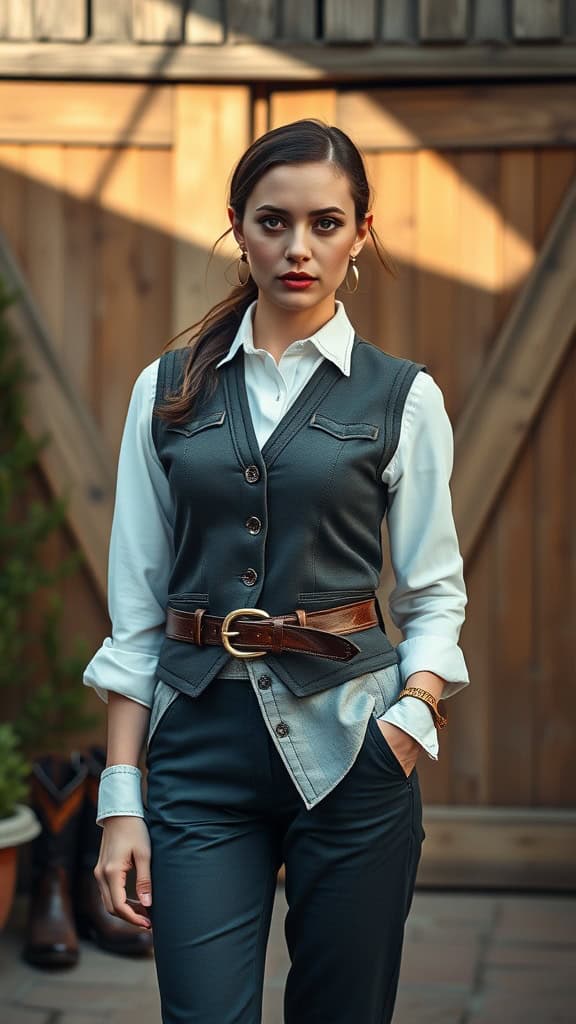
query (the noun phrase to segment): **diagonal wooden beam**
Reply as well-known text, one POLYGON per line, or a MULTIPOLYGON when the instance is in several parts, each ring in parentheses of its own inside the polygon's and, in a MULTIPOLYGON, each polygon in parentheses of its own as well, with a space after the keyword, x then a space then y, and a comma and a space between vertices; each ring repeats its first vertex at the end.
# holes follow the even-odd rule
POLYGON ((454 512, 464 559, 470 557, 531 427, 544 401, 552 381, 568 352, 576 327, 576 177, 569 187, 528 278, 502 328, 479 381, 461 415, 455 430, 455 474, 452 488, 454 512))
MULTIPOLYGON (((568 351, 576 328, 576 178, 570 185, 533 267, 502 328, 480 378, 458 421, 454 434, 455 445, 454 472, 451 485, 455 521, 464 562, 470 558, 535 418, 541 407, 553 379, 568 351)), ((393 575, 390 571, 381 581, 378 592, 383 609, 387 607, 388 596, 394 584, 393 575)))
POLYGON ((9 291, 17 293, 16 301, 7 309, 6 317, 14 331, 29 373, 25 394, 26 410, 25 425, 31 436, 36 438, 48 433, 49 440, 40 453, 40 465, 54 493, 66 497, 68 501, 68 522, 85 557, 87 565, 102 596, 106 595, 107 554, 114 499, 115 479, 111 456, 105 449, 97 425, 72 385, 58 358, 23 277, 14 260, 4 235, 0 231, 0 274, 9 291))

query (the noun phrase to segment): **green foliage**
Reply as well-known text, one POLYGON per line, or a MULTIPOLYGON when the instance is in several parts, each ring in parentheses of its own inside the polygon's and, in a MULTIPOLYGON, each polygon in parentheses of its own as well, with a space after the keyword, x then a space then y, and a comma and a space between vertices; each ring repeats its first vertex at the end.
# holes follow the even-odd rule
POLYGON ((31 765, 23 756, 19 748, 19 740, 11 724, 5 723, 0 725, 0 819, 10 816, 13 812, 15 804, 24 800, 28 794, 28 787, 27 778, 31 770, 31 765))
POLYGON ((90 729, 98 718, 83 711, 86 690, 81 684, 81 674, 90 657, 85 642, 76 636, 73 654, 62 654, 61 633, 62 600, 58 588, 59 582, 76 570, 81 560, 81 552, 75 552, 51 569, 42 558, 43 544, 65 523, 66 501, 61 498, 38 499, 30 495, 30 481, 41 451, 50 438, 31 439, 24 426, 25 411, 24 386, 28 373, 7 320, 6 311, 13 300, 0 279, 0 496, 0 691, 0 709, 9 707, 13 713, 13 733, 24 755, 61 747, 64 734, 90 729))

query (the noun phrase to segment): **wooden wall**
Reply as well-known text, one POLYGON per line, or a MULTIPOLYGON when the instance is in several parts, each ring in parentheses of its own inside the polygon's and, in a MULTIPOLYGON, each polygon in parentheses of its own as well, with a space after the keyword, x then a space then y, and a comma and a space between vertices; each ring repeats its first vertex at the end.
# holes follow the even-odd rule
MULTIPOLYGON (((114 467, 130 388, 139 370, 159 354, 162 344, 224 294, 237 247, 218 249, 206 277, 209 250, 225 227, 226 184, 234 162, 255 134, 301 116, 316 115, 342 127, 363 146, 375 194, 376 227, 401 268, 398 282, 387 280, 367 246, 360 261, 361 285, 357 296, 342 296, 359 331, 388 351, 425 362, 442 388, 456 433, 484 380, 526 287, 545 334, 557 311, 544 289, 551 270, 566 272, 556 249, 540 278, 532 278, 576 177, 576 98, 572 84, 384 88, 283 87, 252 90, 246 85, 0 82, 0 227, 27 279, 62 367, 98 426, 110 466, 114 467)), ((575 539, 576 499, 573 466, 573 411, 576 383, 575 320, 563 314, 566 338, 556 350, 551 340, 538 348, 519 321, 515 337, 546 383, 527 398, 509 389, 511 407, 522 399, 513 451, 503 483, 496 486, 498 451, 483 480, 471 474, 478 494, 491 493, 486 513, 471 533, 461 521, 470 607, 461 639, 471 671, 472 686, 449 702, 450 721, 437 765, 421 758, 419 773, 429 806, 571 812, 575 798, 576 702, 574 686, 575 539)), ((88 571, 69 590, 68 622, 98 645, 108 628, 102 602, 102 578, 88 571)), ((544 820, 540 862, 566 871, 566 843, 574 838, 573 824, 554 855, 544 820)), ((516 831, 508 819, 497 826, 508 837, 511 856, 534 835, 527 817, 516 831)), ((459 496, 466 450, 457 446, 453 489, 459 496)), ((469 834, 448 831, 455 846, 469 834)))
POLYGON ((359 0, 352 4, 347 0, 90 0, 44 0, 39 4, 31 0, 0 0, 0 39, 79 42, 84 40, 148 43, 236 43, 251 39, 282 42, 361 43, 383 41, 398 44, 464 43, 493 42, 506 45, 529 42, 569 41, 576 36, 576 6, 572 0, 483 0, 479 4, 468 0, 359 0))

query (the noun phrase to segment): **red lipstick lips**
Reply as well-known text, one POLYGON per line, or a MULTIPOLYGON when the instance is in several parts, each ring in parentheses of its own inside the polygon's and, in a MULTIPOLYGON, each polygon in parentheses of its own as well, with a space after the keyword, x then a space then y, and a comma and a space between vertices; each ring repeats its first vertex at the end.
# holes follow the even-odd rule
POLYGON ((302 290, 312 285, 316 279, 305 273, 290 272, 280 277, 280 279, 286 287, 292 290, 302 290))

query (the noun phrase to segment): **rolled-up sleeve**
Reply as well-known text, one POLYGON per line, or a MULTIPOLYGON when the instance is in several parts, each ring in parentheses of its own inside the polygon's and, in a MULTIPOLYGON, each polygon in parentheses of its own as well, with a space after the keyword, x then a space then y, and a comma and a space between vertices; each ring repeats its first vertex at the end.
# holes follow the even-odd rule
POLYGON ((173 502, 168 479, 158 458, 152 438, 151 426, 159 358, 141 371, 133 386, 122 437, 118 464, 114 510, 109 549, 108 574, 108 607, 112 630, 84 670, 82 683, 93 688, 101 699, 107 703, 109 690, 117 692, 151 708, 160 648, 163 639, 169 577, 174 556, 173 531, 173 502))
POLYGON ((430 374, 421 371, 415 377, 405 403, 402 427, 402 443, 381 477, 388 487, 389 503, 387 517, 391 559, 396 582, 389 596, 389 610, 393 622, 402 631, 404 638, 397 646, 402 681, 405 686, 410 675, 421 670, 431 671, 447 681, 442 696, 446 700, 470 682, 464 655, 458 643, 467 597, 463 576, 463 567, 453 515, 449 482, 453 466, 453 433, 441 390, 430 374))

